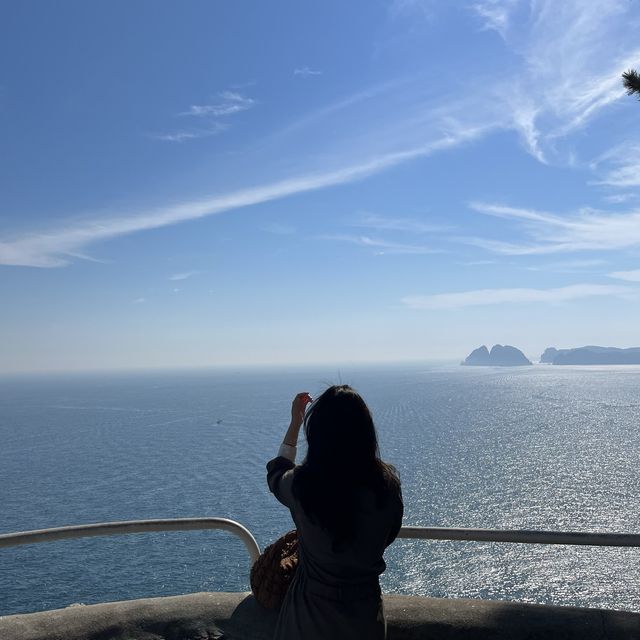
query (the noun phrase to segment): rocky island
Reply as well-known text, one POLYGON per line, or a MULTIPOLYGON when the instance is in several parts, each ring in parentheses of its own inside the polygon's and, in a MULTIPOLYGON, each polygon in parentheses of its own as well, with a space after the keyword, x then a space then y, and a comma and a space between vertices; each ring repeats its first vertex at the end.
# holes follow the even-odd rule
POLYGON ((640 347, 628 348, 603 347, 597 346, 586 346, 572 349, 557 349, 554 347, 547 348, 540 358, 540 363, 547 363, 555 365, 623 365, 640 364, 640 347))
POLYGON ((485 345, 474 350, 461 364, 465 366, 519 366, 532 364, 520 350, 512 346, 495 344, 492 348, 490 352, 485 345))

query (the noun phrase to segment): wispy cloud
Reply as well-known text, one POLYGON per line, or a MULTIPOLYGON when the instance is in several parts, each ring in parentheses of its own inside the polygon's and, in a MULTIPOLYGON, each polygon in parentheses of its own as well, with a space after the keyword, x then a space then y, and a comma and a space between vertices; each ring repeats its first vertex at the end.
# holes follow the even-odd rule
POLYGON ((530 271, 543 272, 574 273, 578 273, 600 267, 608 262, 602 259, 585 259, 583 260, 567 260, 534 265, 525 268, 530 271))
MULTIPOLYGON (((546 163, 560 159, 557 141, 583 127, 606 108, 625 96, 620 79, 621 70, 640 64, 640 49, 637 42, 637 20, 633 17, 634 5, 626 0, 564 0, 560 3, 555 0, 475 0, 468 8, 481 19, 482 28, 496 30, 503 38, 508 52, 521 60, 514 72, 488 85, 487 93, 493 93, 497 102, 503 105, 503 122, 518 132, 526 148, 536 159, 546 163)), ((567 163, 571 152, 561 160, 567 163)))
POLYGON ((624 213, 610 212, 587 208, 582 209, 575 213, 563 216, 535 210, 488 203, 471 203, 469 207, 483 214, 513 220, 521 226, 525 235, 529 237, 528 242, 523 243, 502 241, 477 237, 462 237, 457 240, 498 253, 512 255, 527 255, 590 250, 612 250, 640 246, 640 209, 624 213))
POLYGON ((219 122, 214 118, 224 118, 248 110, 254 106, 255 100, 244 95, 237 91, 224 91, 217 94, 215 102, 208 104, 195 104, 190 106, 188 110, 179 113, 178 116, 195 118, 205 122, 204 126, 182 128, 175 131, 151 133, 149 137, 160 141, 181 143, 192 140, 214 136, 226 131, 230 125, 226 122, 219 122))
POLYGON ((149 137, 157 140, 169 142, 184 142, 191 140, 210 137, 220 134, 228 129, 228 125, 223 123, 215 122, 206 127, 200 128, 184 129, 172 132, 160 133, 155 133, 149 134, 149 137))
POLYGON ((521 0, 482 0, 471 3, 470 8, 481 18, 484 29, 495 30, 504 38, 510 25, 511 15, 521 0))
POLYGON ((498 264, 499 263, 495 260, 473 260, 475 261, 470 261, 459 263, 463 266, 485 266, 498 264))
POLYGON ((177 115, 183 116, 210 117, 218 117, 227 116, 248 110, 255 105, 255 100, 251 98, 247 97, 236 91, 224 91, 218 94, 218 99, 214 102, 210 104, 191 105, 188 110, 177 115))
POLYGON ((434 247, 400 241, 396 239, 402 236, 433 233, 451 230, 446 226, 429 224, 413 218, 397 217, 389 217, 368 213, 362 213, 354 220, 347 222, 348 226, 365 228, 379 232, 397 232, 394 239, 374 237, 367 235, 336 234, 322 236, 323 239, 351 243, 374 250, 375 255, 396 254, 411 254, 418 255, 423 254, 442 253, 443 251, 434 247))
POLYGON ((448 231, 453 227, 441 225, 427 223, 413 218, 400 217, 396 218, 392 217, 387 217, 375 214, 364 213, 351 223, 351 226, 360 227, 378 230, 385 230, 415 233, 428 233, 448 231))
POLYGON ((601 174, 600 179, 594 183, 603 185, 620 188, 640 187, 640 142, 635 141, 632 143, 627 143, 615 146, 593 163, 593 168, 601 174))
MULTIPOLYGON (((377 101, 383 116, 373 107, 366 118, 351 117, 348 122, 359 131, 327 158, 353 158, 327 171, 308 173, 198 200, 187 200, 174 206, 156 208, 79 223, 70 222, 48 230, 41 230, 0 240, 0 263, 46 267, 66 265, 72 254, 81 253, 88 245, 118 236, 177 223, 361 179, 442 149, 451 148, 501 128, 518 130, 528 150, 539 159, 548 161, 554 136, 564 135, 589 120, 623 93, 619 80, 619 71, 640 58, 634 28, 626 27, 627 3, 616 0, 592 2, 537 0, 528 12, 508 12, 507 46, 523 60, 511 77, 495 80, 478 79, 478 92, 467 90, 469 97, 457 105, 439 98, 429 103, 416 94, 396 96, 385 87, 347 98, 283 129, 287 134, 357 104, 383 92, 386 101, 377 101), (397 100, 398 109, 389 108, 388 99, 397 100)), ((547 220, 525 222, 529 243, 507 242, 474 237, 465 241, 501 254, 547 253, 603 246, 633 246, 639 233, 632 228, 640 214, 621 214, 617 222, 606 212, 586 210, 569 217, 569 227, 547 220), (603 228, 609 230, 617 228, 604 242, 593 236, 603 228), (622 229, 632 231, 626 240, 622 229)), ((212 118, 232 116, 253 107, 256 101, 237 91, 224 91, 210 103, 191 105, 180 117, 207 121, 212 118)), ((190 130, 188 126, 159 136, 170 142, 182 142, 220 131, 217 125, 190 130)), ((432 2, 395 1, 396 10, 426 10, 432 2)), ((479 7, 507 10, 512 3, 475 2, 476 15, 479 7)), ((494 22, 497 26, 502 19, 495 12, 494 22)))
POLYGON ((623 271, 618 271, 607 274, 613 278, 631 282, 640 282, 640 269, 635 270, 623 271))
POLYGON ((387 95, 402 86, 410 83, 409 79, 405 77, 381 83, 366 88, 322 106, 290 122, 273 133, 269 138, 283 138, 306 128, 317 127, 322 121, 335 115, 344 112, 350 108, 369 102, 382 95, 387 95))
POLYGON ((424 144, 399 151, 373 156, 351 165, 341 167, 325 172, 311 173, 207 198, 187 201, 176 205, 147 210, 138 214, 99 219, 88 222, 66 224, 52 230, 32 232, 10 239, 0 240, 0 264, 41 267, 56 267, 68 264, 70 254, 77 253, 93 243, 128 234, 175 224, 286 197, 363 179, 400 164, 463 144, 483 133, 481 129, 464 129, 455 134, 450 133, 424 144))
POLYGON ((540 111, 527 100, 521 100, 516 96, 507 101, 511 104, 513 126, 518 132, 526 150, 536 159, 543 164, 549 164, 542 148, 541 141, 542 135, 536 124, 536 119, 540 111))
POLYGON ((563 287, 547 289, 517 288, 471 290, 465 292, 407 296, 401 300, 408 308, 435 310, 454 309, 475 306, 534 303, 559 303, 584 298, 599 296, 619 296, 631 293, 635 290, 625 286, 589 284, 578 284, 563 287))
POLYGON ((146 302, 146 298, 142 297, 140 297, 138 298, 133 300, 133 303, 136 304, 142 304, 146 302))
POLYGON ((612 194, 604 197, 603 199, 608 202, 614 204, 619 204, 640 199, 640 194, 636 193, 621 193, 619 194, 612 194))
POLYGON ((323 72, 319 70, 313 70, 307 66, 303 66, 305 67, 295 68, 292 75, 296 76, 306 78, 323 75, 323 72))
POLYGON ((185 280, 201 273, 201 271, 197 270, 193 270, 174 274, 169 277, 169 281, 180 281, 185 280))
POLYGON ((431 247, 393 242, 387 240, 365 236, 339 235, 329 235, 321 236, 321 239, 343 242, 354 244, 374 250, 375 255, 396 254, 410 254, 417 255, 437 253, 441 253, 442 251, 431 247))

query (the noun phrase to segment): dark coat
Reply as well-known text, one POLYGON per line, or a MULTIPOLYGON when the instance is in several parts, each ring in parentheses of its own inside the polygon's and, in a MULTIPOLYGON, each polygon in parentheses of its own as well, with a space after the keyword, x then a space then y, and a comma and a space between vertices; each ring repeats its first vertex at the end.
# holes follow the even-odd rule
POLYGON ((299 566, 294 580, 287 593, 276 627, 275 640, 383 640, 386 636, 386 626, 378 577, 387 568, 383 559, 383 551, 396 537, 401 526, 403 506, 400 488, 391 492, 381 509, 377 507, 374 492, 363 489, 355 507, 357 512, 356 539, 338 551, 333 550, 329 534, 308 518, 291 491, 296 469, 294 463, 283 457, 277 457, 267 464, 267 479, 269 487, 279 501, 289 508, 298 532, 299 566))

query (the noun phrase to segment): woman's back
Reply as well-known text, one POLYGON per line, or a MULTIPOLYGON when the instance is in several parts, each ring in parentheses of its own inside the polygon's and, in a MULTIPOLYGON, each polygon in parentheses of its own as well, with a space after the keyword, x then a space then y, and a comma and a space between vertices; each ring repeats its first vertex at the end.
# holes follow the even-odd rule
POLYGON ((277 458, 269 463, 268 483, 277 498, 289 508, 297 529, 306 571, 310 577, 329 583, 338 582, 358 583, 377 577, 387 568, 383 559, 384 550, 395 539, 401 525, 403 509, 400 487, 390 488, 380 504, 374 492, 365 487, 356 493, 353 504, 355 527, 353 539, 336 546, 330 533, 307 515, 291 489, 294 482, 297 469, 290 467, 291 463, 283 458, 277 458))
MULTIPOLYGON (((325 410, 314 412, 313 433, 306 422, 309 452, 303 464, 296 467, 292 433, 290 428, 278 456, 267 464, 269 487, 279 501, 289 508, 298 532, 300 561, 295 579, 288 592, 280 614, 276 634, 277 639, 365 638, 375 640, 385 637, 386 629, 378 577, 385 569, 384 550, 395 538, 401 526, 403 507, 399 481, 394 470, 379 459, 375 429, 366 405, 352 389, 343 386, 330 388, 315 404, 325 410), (347 406, 348 422, 341 421, 342 415, 329 412, 334 422, 326 422, 327 411, 320 401, 331 402, 337 395, 340 408, 355 399, 355 413, 347 406), (331 438, 335 438, 336 424, 344 431, 350 429, 354 432, 341 437, 346 447, 328 459, 331 438), (363 440, 362 455, 353 447, 354 435, 363 440), (357 411, 364 412, 361 421, 357 411), (373 455, 366 457, 367 448, 373 455)), ((300 419, 300 398, 309 394, 298 394, 292 409, 292 426, 300 419)))

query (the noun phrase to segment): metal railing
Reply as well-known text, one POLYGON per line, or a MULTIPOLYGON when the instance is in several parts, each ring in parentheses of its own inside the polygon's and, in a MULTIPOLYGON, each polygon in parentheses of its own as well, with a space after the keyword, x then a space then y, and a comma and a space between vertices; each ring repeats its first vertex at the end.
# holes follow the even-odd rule
POLYGON ((238 522, 225 518, 203 517, 197 518, 157 519, 147 520, 120 521, 69 526, 6 534, 0 535, 0 548, 60 540, 87 537, 170 531, 205 530, 224 530, 234 534, 242 540, 249 554, 252 564, 256 561, 260 554, 260 548, 251 532, 238 522))
MULTIPOLYGON (((168 531, 209 530, 224 530, 234 534, 242 540, 249 554, 252 564, 256 561, 260 554, 260 548, 251 532, 238 522, 225 518, 203 517, 201 518, 185 518, 121 521, 69 526, 6 534, 0 534, 0 548, 75 538, 168 531)), ((640 547, 640 534, 511 530, 432 527, 417 527, 407 526, 400 529, 398 538, 485 542, 605 546, 627 547, 640 547)))
POLYGON ((625 547, 640 547, 640 534, 579 532, 568 532, 524 530, 508 530, 432 527, 413 527, 409 526, 401 528, 398 538, 488 542, 542 544, 608 546, 625 547))

